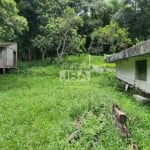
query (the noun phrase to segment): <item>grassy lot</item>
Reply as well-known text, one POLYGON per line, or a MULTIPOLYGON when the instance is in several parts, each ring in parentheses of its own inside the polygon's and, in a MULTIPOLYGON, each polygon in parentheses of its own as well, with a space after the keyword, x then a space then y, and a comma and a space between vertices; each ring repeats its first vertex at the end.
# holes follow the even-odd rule
MULTIPOLYGON (((122 110, 126 112, 128 116, 128 125, 132 135, 131 141, 136 142, 142 150, 150 150, 150 110, 148 106, 139 105, 135 102, 130 94, 124 93, 121 87, 115 78, 114 73, 110 72, 98 73, 91 71, 91 80, 77 80, 73 78, 69 80, 64 80, 60 81, 59 77, 59 73, 61 69, 61 65, 49 65, 48 60, 42 63, 41 62, 25 63, 20 65, 20 73, 12 73, 4 75, 0 75, 0 149, 5 150, 23 150, 27 149, 32 150, 86 150, 90 149, 95 150, 128 150, 129 146, 128 141, 120 138, 118 134, 118 131, 115 127, 112 115, 112 104, 116 103, 120 106, 122 110), (76 130, 77 126, 75 120, 80 117, 81 124, 80 131, 76 139, 70 145, 67 140, 69 135, 76 130)), ((88 63, 88 56, 72 57, 65 58, 65 62, 73 63, 77 62, 81 64, 88 63)), ((103 66, 103 58, 94 56, 91 59, 91 63, 95 65, 103 66)))

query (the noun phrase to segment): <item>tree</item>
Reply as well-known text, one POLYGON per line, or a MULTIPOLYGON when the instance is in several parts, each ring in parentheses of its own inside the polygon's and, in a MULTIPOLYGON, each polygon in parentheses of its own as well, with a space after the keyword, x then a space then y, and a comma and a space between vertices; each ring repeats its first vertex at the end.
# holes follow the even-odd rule
MULTIPOLYGON (((21 55, 29 59, 30 60, 34 58, 40 58, 44 59, 46 56, 52 58, 51 61, 54 57, 58 56, 59 60, 64 56, 68 54, 81 53, 81 51, 88 52, 89 49, 91 53, 98 54, 103 51, 118 51, 130 45, 130 39, 129 41, 128 36, 131 38, 133 43, 139 41, 147 39, 150 37, 150 12, 150 5, 149 0, 106 0, 42 0, 15 0, 20 11, 19 15, 23 15, 28 21, 29 30, 24 32, 22 36, 17 36, 19 42, 21 55), (110 28, 116 28, 116 32, 111 36, 110 28), (107 31, 102 31, 105 26, 107 31), (121 37, 122 41, 119 41, 118 37, 121 37), (115 22, 119 23, 120 28, 115 22), (129 34, 126 34, 128 30, 129 34), (114 26, 112 27, 112 23, 114 26)), ((3 1, 12 1, 10 0, 0 0, 3 1)))
POLYGON ((87 50, 88 50, 90 42, 91 42, 91 34, 94 30, 94 29, 99 27, 102 26, 102 27, 108 24, 110 24, 109 23, 111 16, 111 10, 109 6, 107 4, 105 0, 81 0, 80 3, 80 11, 77 13, 82 17, 83 21, 83 27, 81 27, 79 31, 80 33, 81 34, 86 36, 86 45, 85 45, 87 50))
POLYGON ((34 38, 38 31, 38 13, 37 15, 36 11, 38 7, 38 1, 40 0, 15 0, 17 4, 17 8, 20 10, 20 15, 24 16, 27 19, 28 23, 28 27, 29 29, 23 32, 23 34, 19 36, 17 42, 18 40, 19 46, 19 55, 21 59, 26 60, 30 60, 38 58, 39 52, 35 49, 34 48, 32 44, 32 39, 34 38))
POLYGON ((90 49, 95 49, 98 51, 96 52, 101 52, 105 51, 110 52, 117 52, 128 47, 129 44, 131 44, 131 41, 129 37, 128 39, 128 33, 126 29, 122 28, 120 28, 118 23, 114 22, 110 22, 110 24, 105 26, 106 27, 101 27, 95 30, 92 34, 92 41, 90 49))
POLYGON ((121 27, 127 28, 130 34, 131 40, 132 38, 133 43, 136 43, 136 39, 139 39, 141 41, 149 39, 150 35, 150 12, 150 4, 149 0, 124 0, 124 7, 120 9, 119 10, 111 19, 119 23, 121 27))
POLYGON ((50 18, 48 23, 45 25, 40 27, 41 31, 42 31, 41 34, 37 35, 33 41, 34 45, 39 48, 41 49, 43 55, 49 51, 54 50, 56 53, 59 61, 61 61, 63 56, 71 53, 78 52, 81 50, 80 44, 83 42, 81 36, 77 34, 78 26, 82 25, 82 19, 78 16, 76 14, 73 8, 67 7, 64 11, 62 15, 62 16, 56 18, 52 17, 50 18))
POLYGON ((20 46, 20 51, 21 57, 26 59, 30 60, 35 58, 36 59, 42 56, 45 57, 45 55, 50 55, 51 59, 54 55, 55 57, 55 50, 54 52, 55 47, 51 47, 48 43, 47 41, 47 37, 49 32, 46 28, 46 26, 51 19, 52 21, 52 18, 56 18, 62 15, 63 12, 65 8, 69 5, 71 1, 61 0, 62 1, 58 0, 31 0, 33 1, 27 0, 16 0, 18 8, 20 9, 20 14, 27 18, 29 26, 29 30, 25 32, 24 32, 23 36, 20 36, 18 42, 19 40, 20 46), (46 44, 45 46, 44 44, 45 42, 46 44), (37 42, 32 42, 35 41, 37 42))
POLYGON ((16 4, 13 0, 0 0, 0 41, 9 41, 16 40, 18 35, 23 33, 24 30, 27 29, 27 20, 23 17, 19 15, 17 14, 19 14, 19 10, 17 9, 16 4))
POLYGON ((112 16, 124 7, 124 2, 120 0, 109 0, 108 3, 108 4, 111 9, 111 14, 112 16))

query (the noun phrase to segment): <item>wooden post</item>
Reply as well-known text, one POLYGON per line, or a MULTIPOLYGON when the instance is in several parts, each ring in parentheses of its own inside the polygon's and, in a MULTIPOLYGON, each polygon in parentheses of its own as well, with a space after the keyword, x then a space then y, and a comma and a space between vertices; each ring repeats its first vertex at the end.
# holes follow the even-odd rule
POLYGON ((89 68, 90 70, 91 62, 91 55, 89 55, 89 68))
POLYGON ((3 69, 3 73, 4 75, 6 71, 4 67, 3 69))

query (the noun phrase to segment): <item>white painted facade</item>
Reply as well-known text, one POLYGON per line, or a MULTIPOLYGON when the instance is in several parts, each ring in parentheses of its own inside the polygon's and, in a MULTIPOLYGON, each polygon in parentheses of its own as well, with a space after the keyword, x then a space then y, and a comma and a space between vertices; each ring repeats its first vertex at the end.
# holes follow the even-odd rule
POLYGON ((1 43, 0 46, 0 68, 12 68, 16 67, 17 63, 17 44, 15 43, 1 43))
POLYGON ((134 86, 139 89, 143 91, 143 92, 150 93, 150 55, 141 56, 143 55, 136 57, 132 57, 125 59, 117 61, 116 62, 116 66, 117 78, 134 86), (146 67, 147 71, 147 78, 144 82, 144 80, 140 80, 136 79, 136 61, 140 61, 141 60, 147 60, 147 69, 146 67))

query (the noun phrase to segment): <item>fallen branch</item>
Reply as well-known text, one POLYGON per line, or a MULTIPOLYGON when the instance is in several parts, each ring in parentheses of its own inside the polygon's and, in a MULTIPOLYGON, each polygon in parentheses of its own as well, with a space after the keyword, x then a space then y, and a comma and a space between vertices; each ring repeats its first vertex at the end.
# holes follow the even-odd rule
POLYGON ((130 149, 133 150, 139 150, 138 146, 136 145, 138 144, 132 143, 131 142, 130 149))
POLYGON ((114 103, 112 108, 114 113, 115 119, 115 123, 119 131, 120 136, 124 138, 124 137, 129 138, 127 137, 131 137, 131 135, 127 127, 126 123, 127 117, 125 113, 121 111, 118 105, 115 104, 114 103))
POLYGON ((68 138, 68 142, 70 143, 74 140, 75 140, 79 139, 79 135, 81 126, 81 122, 80 118, 78 118, 75 120, 75 124, 76 130, 72 133, 70 134, 68 138))
MULTIPOLYGON (((120 136, 126 138, 130 138, 131 136, 131 135, 127 127, 126 123, 127 117, 125 113, 121 111, 118 105, 117 104, 113 104, 113 105, 112 107, 115 118, 115 123, 119 130, 119 132, 120 136)), ((137 145, 137 144, 131 142, 130 146, 130 150, 139 150, 138 146, 137 145)))
POLYGON ((126 124, 127 117, 125 113, 121 111, 120 110, 119 106, 115 104, 113 105, 113 109, 115 116, 120 123, 122 124, 126 124))
POLYGON ((70 135, 68 138, 68 142, 70 143, 74 140, 80 139, 79 138, 79 134, 80 130, 77 130, 75 131, 71 134, 70 135))

